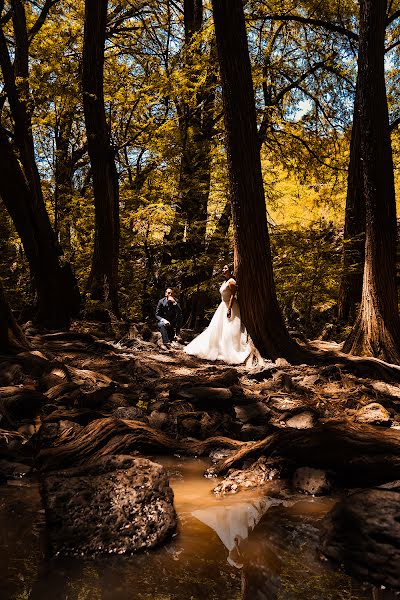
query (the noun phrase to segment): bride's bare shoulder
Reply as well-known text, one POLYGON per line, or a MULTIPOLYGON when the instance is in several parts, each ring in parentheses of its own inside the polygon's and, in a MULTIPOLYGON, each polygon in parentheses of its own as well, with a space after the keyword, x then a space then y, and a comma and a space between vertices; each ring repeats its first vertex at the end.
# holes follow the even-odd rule
POLYGON ((234 278, 230 278, 227 283, 228 283, 229 286, 232 287, 236 286, 236 282, 234 278))

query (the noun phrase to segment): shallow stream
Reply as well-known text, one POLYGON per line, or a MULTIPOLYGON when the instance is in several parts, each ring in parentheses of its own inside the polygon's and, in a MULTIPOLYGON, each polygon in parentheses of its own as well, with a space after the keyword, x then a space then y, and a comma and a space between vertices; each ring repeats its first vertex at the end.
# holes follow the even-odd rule
POLYGON ((390 592, 364 586, 340 572, 333 570, 317 556, 318 529, 320 521, 333 504, 332 500, 307 498, 283 503, 254 491, 219 498, 210 493, 217 481, 203 478, 202 474, 208 465, 204 460, 165 457, 157 460, 166 466, 175 495, 175 506, 179 516, 179 533, 165 546, 155 551, 128 557, 108 557, 91 560, 67 559, 45 560, 42 536, 44 520, 37 484, 20 481, 0 488, 0 600, 263 600, 393 600, 398 597, 390 592))

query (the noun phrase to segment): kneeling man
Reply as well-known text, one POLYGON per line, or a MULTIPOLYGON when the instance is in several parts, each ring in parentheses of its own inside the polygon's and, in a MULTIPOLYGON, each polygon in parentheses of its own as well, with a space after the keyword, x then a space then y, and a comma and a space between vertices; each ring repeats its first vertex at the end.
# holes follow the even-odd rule
POLYGON ((164 298, 160 299, 157 305, 155 316, 156 316, 157 324, 162 336, 163 344, 167 346, 174 340, 175 336, 179 334, 179 331, 182 324, 182 312, 179 304, 173 296, 171 288, 167 288, 165 292, 164 298))

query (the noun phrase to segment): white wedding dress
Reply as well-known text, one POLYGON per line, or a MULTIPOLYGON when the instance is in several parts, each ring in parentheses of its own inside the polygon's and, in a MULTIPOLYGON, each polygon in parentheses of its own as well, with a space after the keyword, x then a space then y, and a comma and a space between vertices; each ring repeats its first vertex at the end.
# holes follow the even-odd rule
POLYGON ((231 318, 227 317, 228 304, 232 293, 229 283, 235 283, 235 280, 231 278, 222 284, 220 290, 222 300, 209 325, 204 331, 185 347, 184 351, 188 354, 212 361, 221 360, 229 364, 241 364, 246 360, 250 353, 250 347, 247 338, 247 334, 245 329, 242 325, 239 305, 236 298, 234 301, 231 310, 231 318))

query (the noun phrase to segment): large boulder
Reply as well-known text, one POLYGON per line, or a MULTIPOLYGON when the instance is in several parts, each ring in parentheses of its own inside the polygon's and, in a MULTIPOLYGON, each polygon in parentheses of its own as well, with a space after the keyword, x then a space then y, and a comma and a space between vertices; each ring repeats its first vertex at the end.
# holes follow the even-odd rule
POLYGON ((322 551, 326 556, 343 565, 347 571, 361 579, 369 581, 377 585, 382 585, 400 590, 400 481, 373 489, 369 489, 352 494, 337 504, 330 512, 326 518, 325 525, 325 531, 322 542, 322 551))
POLYGON ((175 530, 177 522, 173 502, 173 492, 169 485, 167 475, 163 467, 147 459, 119 455, 103 457, 86 465, 44 475, 41 481, 41 492, 45 510, 50 550, 52 554, 71 555, 121 554, 150 549, 160 544, 172 535, 175 530))

